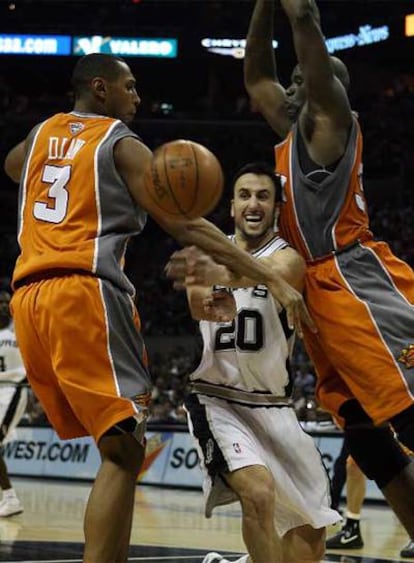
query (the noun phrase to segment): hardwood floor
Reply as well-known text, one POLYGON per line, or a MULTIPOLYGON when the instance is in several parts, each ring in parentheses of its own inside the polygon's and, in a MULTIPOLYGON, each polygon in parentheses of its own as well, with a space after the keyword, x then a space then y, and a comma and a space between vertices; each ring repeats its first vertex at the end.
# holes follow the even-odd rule
MULTIPOLYGON (((244 550, 240 532, 240 511, 237 504, 219 509, 210 520, 204 519, 201 492, 140 486, 137 489, 130 561, 153 562, 175 562, 200 563, 205 553, 209 551, 227 552, 231 561, 244 550)), ((90 483, 15 478, 13 482, 24 505, 24 511, 21 515, 0 520, 0 562, 80 562, 83 536, 82 531, 83 512, 90 488, 90 483)), ((358 563, 371 563, 383 561, 400 562, 399 552, 408 539, 406 534, 391 511, 386 506, 364 506, 361 526, 365 544, 363 550, 331 551, 325 557, 325 562, 358 563)), ((329 531, 334 534, 336 528, 329 531)))

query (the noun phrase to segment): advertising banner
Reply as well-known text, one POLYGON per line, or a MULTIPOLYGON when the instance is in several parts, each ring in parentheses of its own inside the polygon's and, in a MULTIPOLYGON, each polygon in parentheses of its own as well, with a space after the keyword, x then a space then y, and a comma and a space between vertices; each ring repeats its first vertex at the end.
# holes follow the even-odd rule
MULTIPOLYGON (((4 444, 2 450, 10 475, 53 477, 90 480, 94 479, 100 463, 98 451, 92 439, 88 437, 62 442, 51 428, 29 427, 17 427, 14 439, 4 444)), ((156 430, 154 428, 146 433, 147 442, 146 457, 138 481, 143 484, 175 486, 186 488, 201 488, 202 478, 197 451, 188 432, 156 430)), ((332 478, 333 466, 342 446, 342 436, 338 433, 320 433, 313 431, 310 432, 321 455, 328 474, 332 478)), ((383 499, 382 494, 373 481, 367 481, 367 499, 383 499)))

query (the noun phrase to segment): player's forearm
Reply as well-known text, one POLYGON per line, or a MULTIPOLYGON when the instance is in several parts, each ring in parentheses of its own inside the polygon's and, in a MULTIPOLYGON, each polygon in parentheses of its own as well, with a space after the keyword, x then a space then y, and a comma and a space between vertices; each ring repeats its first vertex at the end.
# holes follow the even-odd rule
POLYGON ((303 18, 310 17, 314 19, 320 24, 320 13, 315 0, 281 0, 281 3, 291 23, 302 20, 303 18))
POLYGON ((274 273, 268 265, 251 257, 248 253, 241 250, 235 245, 216 227, 210 222, 203 219, 199 219, 181 224, 179 232, 169 232, 184 246, 197 246, 212 257, 219 264, 226 266, 236 281, 237 276, 243 276, 258 283, 266 283, 267 281, 278 284, 279 279, 274 277, 274 273))
POLYGON ((277 74, 276 63, 273 48, 273 25, 274 11, 273 0, 257 0, 253 12, 250 22, 246 42, 246 46, 244 62, 244 74, 245 84, 247 89, 259 81, 265 78, 275 80, 277 74))

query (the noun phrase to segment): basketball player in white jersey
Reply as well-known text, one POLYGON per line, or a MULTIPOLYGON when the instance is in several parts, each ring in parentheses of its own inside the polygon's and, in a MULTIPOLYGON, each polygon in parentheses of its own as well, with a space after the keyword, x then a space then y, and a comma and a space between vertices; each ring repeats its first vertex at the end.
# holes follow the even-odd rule
MULTIPOLYGON (((191 392, 186 401, 190 431, 195 438, 205 478, 203 486, 206 500, 206 516, 210 517, 214 507, 239 500, 242 508, 242 531, 248 554, 237 560, 241 563, 271 563, 279 562, 300 563, 320 561, 324 553, 325 527, 340 520, 338 513, 330 508, 329 484, 320 456, 311 438, 301 429, 290 400, 292 389, 292 375, 289 368, 289 360, 293 345, 294 334, 288 327, 285 311, 273 298, 265 285, 255 285, 247 279, 236 278, 223 266, 217 265, 205 254, 203 278, 208 278, 208 268, 218 284, 234 288, 230 291, 191 285, 186 288, 192 316, 199 320, 204 346, 202 359, 198 368, 191 376, 191 392)), ((259 163, 252 163, 242 168, 235 177, 231 214, 235 222, 235 233, 231 238, 235 244, 248 251, 257 259, 265 261, 297 289, 301 290, 304 271, 303 259, 277 234, 276 226, 280 185, 271 168, 259 163)), ((195 248, 181 250, 168 267, 174 269, 182 256, 186 261, 195 248)), ((216 553, 208 553, 203 563, 228 561, 216 553)))
MULTIPOLYGON (((0 291, 0 443, 3 444, 5 440, 10 439, 12 432, 21 419, 26 409, 28 389, 25 383, 26 375, 14 332, 12 328, 9 308, 10 296, 7 291, 0 291)), ((21 513, 23 508, 11 484, 3 457, 0 452, 0 486, 4 495, 0 503, 0 517, 8 517, 21 513)))

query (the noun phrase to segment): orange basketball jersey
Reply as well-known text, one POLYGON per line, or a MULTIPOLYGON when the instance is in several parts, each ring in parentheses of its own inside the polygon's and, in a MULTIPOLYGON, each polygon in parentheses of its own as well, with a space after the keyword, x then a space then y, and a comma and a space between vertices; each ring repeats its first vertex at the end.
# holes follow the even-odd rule
POLYGON ((305 346, 318 374, 317 397, 321 405, 338 419, 339 409, 346 400, 356 397, 376 424, 384 422, 414 403, 414 374, 408 353, 414 343, 414 274, 408 265, 396 258, 385 243, 374 241, 368 225, 368 216, 361 182, 362 166, 362 138, 358 123, 354 120, 344 154, 333 172, 328 173, 322 182, 316 183, 302 172, 298 152, 298 133, 296 125, 284 142, 276 147, 276 171, 281 177, 284 190, 280 221, 280 230, 283 238, 298 250, 307 261, 304 293, 309 311, 318 329, 317 335, 305 330, 305 346))
POLYGON ((143 210, 139 210, 115 167, 113 153, 116 142, 127 136, 137 137, 127 126, 118 120, 102 116, 72 112, 56 114, 39 126, 28 151, 20 187, 19 216, 19 241, 21 252, 16 264, 13 279, 14 284, 36 274, 56 269, 81 270, 109 280, 132 294, 134 289, 122 271, 126 245, 130 236, 141 231, 147 217, 143 210))
POLYGON ((304 175, 299 164, 297 130, 296 124, 285 140, 275 147, 276 172, 281 178, 283 190, 281 215, 279 225, 281 235, 308 261, 325 256, 354 242, 358 239, 366 240, 371 237, 365 199, 362 184, 362 136, 358 124, 355 119, 346 150, 335 172, 318 184, 304 175))

